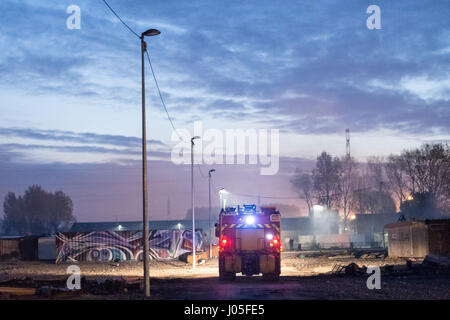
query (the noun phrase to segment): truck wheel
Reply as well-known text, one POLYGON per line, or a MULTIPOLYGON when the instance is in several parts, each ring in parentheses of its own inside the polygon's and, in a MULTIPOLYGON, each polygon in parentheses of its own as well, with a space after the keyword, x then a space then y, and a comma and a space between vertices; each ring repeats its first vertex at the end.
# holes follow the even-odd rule
POLYGON ((268 281, 279 281, 279 277, 280 275, 276 273, 267 273, 263 274, 263 280, 268 281))
POLYGON ((232 272, 227 272, 223 270, 225 269, 224 262, 224 258, 219 258, 219 279, 223 281, 230 281, 235 280, 236 276, 236 274, 232 272))

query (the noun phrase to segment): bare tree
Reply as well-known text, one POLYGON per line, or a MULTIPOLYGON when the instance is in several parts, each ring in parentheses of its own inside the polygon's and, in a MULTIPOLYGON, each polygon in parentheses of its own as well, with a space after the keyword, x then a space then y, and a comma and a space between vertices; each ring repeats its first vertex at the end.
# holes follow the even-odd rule
POLYGON ((390 156, 386 165, 386 170, 389 180, 395 187, 395 192, 402 205, 408 195, 422 199, 417 204, 424 205, 432 200, 437 202, 436 207, 443 213, 450 213, 450 150, 448 145, 438 144, 425 144, 419 149, 403 151, 401 155, 397 156, 390 156))
POLYGON ((295 176, 291 180, 291 182, 299 194, 300 198, 306 202, 308 209, 308 213, 310 213, 315 199, 315 194, 313 180, 311 173, 304 172, 298 169, 297 168, 295 176))
POLYGON ((324 151, 317 159, 316 168, 313 169, 312 174, 314 188, 316 192, 318 203, 332 209, 339 209, 340 205, 341 189, 340 179, 342 174, 342 166, 341 162, 338 158, 334 158, 329 154, 324 151))
POLYGON ((386 173, 389 183, 389 188, 395 195, 400 205, 401 205, 406 198, 407 186, 407 179, 404 171, 402 162, 398 156, 390 155, 385 164, 385 169, 386 173))

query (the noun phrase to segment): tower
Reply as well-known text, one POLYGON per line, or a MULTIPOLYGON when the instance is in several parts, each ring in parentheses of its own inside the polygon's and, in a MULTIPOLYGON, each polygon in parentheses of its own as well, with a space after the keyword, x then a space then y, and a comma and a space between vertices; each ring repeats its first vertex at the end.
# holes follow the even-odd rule
POLYGON ((350 132, 348 127, 345 131, 346 135, 346 157, 349 158, 350 158, 350 132))

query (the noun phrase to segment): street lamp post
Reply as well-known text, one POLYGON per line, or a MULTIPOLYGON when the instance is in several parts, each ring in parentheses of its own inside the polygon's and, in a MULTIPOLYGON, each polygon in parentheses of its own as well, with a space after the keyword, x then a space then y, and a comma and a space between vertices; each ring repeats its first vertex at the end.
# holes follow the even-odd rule
POLYGON ((195 213, 194 192, 194 141, 196 139, 200 139, 200 137, 199 136, 195 136, 191 138, 191 189, 192 211, 192 238, 193 260, 193 269, 197 268, 196 267, 196 250, 195 231, 195 213))
POLYGON ((216 171, 214 170, 216 169, 211 169, 208 171, 209 179, 209 226, 209 242, 208 240, 209 248, 209 258, 212 258, 212 254, 211 237, 211 173, 216 171))
POLYGON ((144 57, 147 47, 145 40, 144 41, 145 36, 154 36, 160 34, 160 31, 153 29, 149 29, 141 34, 140 38, 141 40, 141 66, 142 88, 142 179, 143 187, 142 185, 143 193, 143 231, 144 253, 143 261, 144 269, 144 282, 145 296, 149 298, 150 294, 149 263, 149 243, 148 208, 147 176, 147 159, 146 136, 146 124, 145 101, 145 90, 144 57))

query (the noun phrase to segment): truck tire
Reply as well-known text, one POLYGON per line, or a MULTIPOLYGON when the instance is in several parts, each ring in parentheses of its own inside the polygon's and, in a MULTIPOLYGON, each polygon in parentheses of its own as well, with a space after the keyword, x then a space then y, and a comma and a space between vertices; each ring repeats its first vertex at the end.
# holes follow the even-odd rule
POLYGON ((263 277, 262 275, 264 281, 279 281, 279 276, 281 276, 277 273, 265 273, 264 275, 263 273, 263 277))
POLYGON ((232 272, 226 272, 225 269, 224 262, 224 258, 219 258, 219 279, 223 281, 231 281, 235 280, 236 276, 236 274, 232 272))

